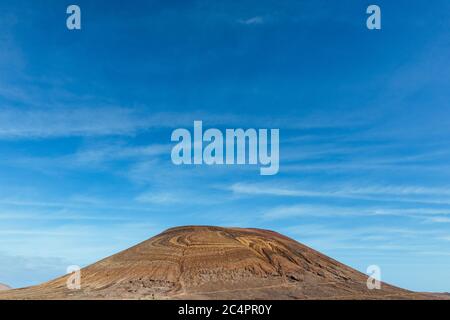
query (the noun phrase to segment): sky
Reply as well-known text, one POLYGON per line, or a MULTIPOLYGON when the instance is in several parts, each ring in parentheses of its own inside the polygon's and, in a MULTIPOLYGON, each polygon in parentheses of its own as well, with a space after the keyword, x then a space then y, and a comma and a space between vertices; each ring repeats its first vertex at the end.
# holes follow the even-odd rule
POLYGON ((447 0, 425 1, 279 1, 260 0, 224 1, 84 1, 28 1, 0 2, 0 282, 16 287, 34 285, 65 273, 68 265, 85 266, 155 235, 170 227, 192 224, 265 228, 278 231, 361 271, 372 265, 380 266, 382 280, 412 290, 450 292, 450 62, 450 4, 447 0), (172 131, 178 128, 192 129, 194 120, 202 120, 204 128, 278 128, 280 132, 280 171, 274 176, 260 176, 258 166, 175 166, 170 159, 172 131), (366 29, 366 7, 374 3, 381 7, 382 30, 366 29), (76 3, 81 9, 81 30, 66 29, 67 5, 76 3))

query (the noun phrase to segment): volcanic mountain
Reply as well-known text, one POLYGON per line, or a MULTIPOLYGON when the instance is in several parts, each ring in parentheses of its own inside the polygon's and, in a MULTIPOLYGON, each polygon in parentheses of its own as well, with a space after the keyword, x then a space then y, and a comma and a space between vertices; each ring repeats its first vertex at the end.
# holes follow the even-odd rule
POLYGON ((188 226, 169 229, 162 233, 137 245, 91 265, 81 270, 81 290, 69 290, 66 285, 68 275, 37 286, 20 289, 10 290, 0 293, 0 299, 415 299, 432 298, 428 295, 411 292, 383 283, 380 290, 369 290, 366 285, 367 276, 287 237, 268 230, 203 226, 188 226))

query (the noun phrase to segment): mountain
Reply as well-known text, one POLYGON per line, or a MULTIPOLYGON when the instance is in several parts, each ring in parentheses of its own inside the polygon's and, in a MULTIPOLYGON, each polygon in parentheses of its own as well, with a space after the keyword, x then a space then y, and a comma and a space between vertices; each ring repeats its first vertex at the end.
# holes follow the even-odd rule
POLYGON ((169 229, 158 235, 135 246, 100 261, 81 270, 81 290, 70 290, 66 288, 67 275, 37 286, 7 291, 0 293, 0 299, 427 299, 435 296, 408 291, 383 283, 380 290, 368 290, 366 284, 367 276, 314 250, 276 232, 258 229, 228 228, 205 226, 188 226, 169 229))
POLYGON ((12 288, 7 285, 0 283, 0 291, 8 290, 12 288))

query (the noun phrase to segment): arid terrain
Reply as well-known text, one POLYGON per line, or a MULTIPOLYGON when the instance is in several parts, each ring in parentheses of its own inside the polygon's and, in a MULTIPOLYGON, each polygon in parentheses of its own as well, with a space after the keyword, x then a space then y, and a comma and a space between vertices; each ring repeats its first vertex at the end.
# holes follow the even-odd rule
POLYGON ((436 295, 412 292, 383 283, 380 290, 368 290, 366 284, 367 276, 314 250, 280 234, 268 230, 195 226, 188 226, 169 229, 162 233, 137 245, 89 266, 81 270, 81 290, 70 290, 66 287, 67 275, 37 286, 0 292, 0 299, 440 299, 445 299, 446 295, 436 295))

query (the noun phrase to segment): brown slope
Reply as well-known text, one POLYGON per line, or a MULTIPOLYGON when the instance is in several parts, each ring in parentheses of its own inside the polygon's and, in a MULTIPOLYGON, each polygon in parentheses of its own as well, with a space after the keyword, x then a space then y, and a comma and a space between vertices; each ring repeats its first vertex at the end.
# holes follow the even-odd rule
POLYGON ((373 299, 388 298, 401 299, 430 297, 383 284, 381 290, 368 290, 366 286, 367 276, 295 241, 272 231, 255 229, 188 226, 169 229, 162 233, 137 245, 82 269, 82 289, 74 291, 66 288, 67 276, 37 286, 0 293, 0 299, 141 299, 194 299, 198 298, 213 299, 373 299))

